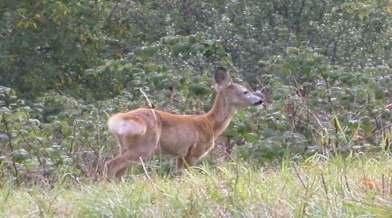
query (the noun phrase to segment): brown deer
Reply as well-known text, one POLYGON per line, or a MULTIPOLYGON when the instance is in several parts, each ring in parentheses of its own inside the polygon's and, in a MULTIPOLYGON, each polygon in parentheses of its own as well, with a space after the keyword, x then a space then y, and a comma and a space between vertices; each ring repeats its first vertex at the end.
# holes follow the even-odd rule
POLYGON ((214 103, 210 111, 201 115, 178 115, 165 112, 154 109, 144 108, 137 109, 124 113, 118 113, 112 116, 108 121, 109 131, 117 138, 120 149, 119 155, 105 163, 105 174, 108 178, 117 177, 121 177, 127 168, 132 163, 137 163, 142 158, 146 158, 157 152, 161 152, 173 155, 177 158, 177 170, 181 170, 185 167, 194 165, 214 147, 214 141, 226 129, 237 110, 244 107, 261 105, 264 99, 259 95, 238 84, 233 83, 229 75, 225 69, 220 67, 215 73, 216 91, 217 91, 214 103))

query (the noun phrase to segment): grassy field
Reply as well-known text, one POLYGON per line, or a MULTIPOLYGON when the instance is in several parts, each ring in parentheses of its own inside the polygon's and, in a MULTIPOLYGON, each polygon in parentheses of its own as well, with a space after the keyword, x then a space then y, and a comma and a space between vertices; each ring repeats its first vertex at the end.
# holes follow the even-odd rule
POLYGON ((213 166, 201 165, 185 172, 180 176, 163 176, 154 171, 150 171, 151 181, 143 174, 131 175, 121 182, 91 182, 83 181, 79 183, 66 181, 51 188, 17 186, 2 184, 0 194, 0 209, 1 217, 392 217, 392 158, 386 154, 367 154, 343 158, 339 156, 327 159, 319 154, 298 162, 287 160, 271 166, 256 167, 244 162, 226 162, 222 164, 213 166))

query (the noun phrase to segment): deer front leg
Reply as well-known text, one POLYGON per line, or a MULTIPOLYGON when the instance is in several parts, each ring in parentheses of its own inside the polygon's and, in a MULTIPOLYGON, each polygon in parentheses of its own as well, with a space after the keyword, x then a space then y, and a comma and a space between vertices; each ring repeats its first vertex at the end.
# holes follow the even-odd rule
POLYGON ((214 142, 212 140, 212 142, 204 144, 199 144, 201 145, 191 147, 185 157, 179 157, 177 160, 177 171, 181 171, 184 168, 188 168, 194 165, 211 150, 214 146, 214 142))
POLYGON ((177 172, 181 172, 184 168, 188 168, 195 164, 195 161, 190 161, 187 157, 187 156, 185 157, 178 157, 176 161, 176 170, 177 172))
POLYGON ((176 160, 176 167, 175 174, 179 175, 179 173, 180 175, 184 167, 184 157, 178 157, 176 160))
POLYGON ((192 160, 188 158, 188 156, 184 157, 178 157, 176 161, 176 167, 175 174, 177 175, 181 175, 184 169, 184 168, 188 169, 192 166, 197 163, 197 161, 193 159, 192 160))

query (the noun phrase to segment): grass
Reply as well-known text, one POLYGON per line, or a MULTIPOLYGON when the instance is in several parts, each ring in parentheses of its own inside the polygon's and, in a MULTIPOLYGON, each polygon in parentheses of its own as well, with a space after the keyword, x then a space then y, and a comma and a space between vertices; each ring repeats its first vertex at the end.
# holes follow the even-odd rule
POLYGON ((131 175, 122 182, 88 182, 55 184, 53 188, 15 186, 3 184, 0 190, 0 211, 1 217, 392 217, 392 158, 385 154, 355 156, 344 158, 339 156, 326 160, 324 156, 316 155, 297 163, 287 160, 282 161, 279 166, 256 167, 244 162, 228 162, 214 166, 202 165, 186 172, 181 176, 173 177, 160 175, 155 171, 150 172, 152 180, 148 180, 143 174, 131 175))

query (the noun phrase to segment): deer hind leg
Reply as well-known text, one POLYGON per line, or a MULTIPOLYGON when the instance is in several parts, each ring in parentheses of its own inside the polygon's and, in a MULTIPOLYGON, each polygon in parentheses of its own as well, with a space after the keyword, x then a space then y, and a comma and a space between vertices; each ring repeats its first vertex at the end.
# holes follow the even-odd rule
POLYGON ((116 157, 106 163, 104 175, 108 178, 115 177, 121 177, 132 163, 139 163, 140 158, 145 158, 153 154, 158 147, 158 144, 160 136, 160 127, 157 119, 150 119, 149 113, 142 113, 138 114, 138 117, 133 117, 130 119, 125 120, 121 118, 112 118, 108 121, 109 129, 115 136, 118 139, 120 148, 120 154, 116 157))
MULTIPOLYGON (((126 152, 124 152, 126 148, 127 147, 123 146, 122 139, 125 139, 120 136, 118 138, 117 136, 118 152, 118 153, 116 157, 111 160, 107 161, 105 164, 104 168, 105 172, 104 171, 104 176, 108 177, 108 173, 111 173, 108 171, 108 166, 109 167, 114 168, 109 165, 115 165, 114 161, 116 158, 118 163, 119 162, 118 158, 119 158, 126 152), (112 164, 109 164, 110 163, 112 164)), ((126 169, 126 167, 123 167, 125 168, 119 170, 116 172, 115 172, 114 176, 119 177, 120 177, 125 173, 126 169)), ((109 169, 110 171, 114 171, 111 169, 109 169)), ((126 157, 123 158, 126 159, 126 157)), ((127 156, 126 154, 125 156, 127 156)), ((113 178, 113 175, 112 176, 113 178)))
POLYGON ((118 178, 122 177, 126 170, 132 163, 136 163, 139 164, 140 162, 140 158, 144 159, 145 158, 150 156, 154 153, 154 149, 156 149, 156 145, 151 143, 145 143, 138 145, 127 149, 127 150, 123 151, 123 153, 118 155, 118 156, 107 162, 106 161, 105 168, 106 172, 105 173, 106 178, 114 178, 114 177, 118 178))
POLYGON ((107 161, 105 165, 105 173, 107 178, 113 178, 115 177, 120 178, 124 173, 127 168, 132 162, 136 162, 138 158, 138 154, 130 149, 129 149, 111 160, 107 161))
POLYGON ((140 163, 140 158, 144 158, 143 159, 152 155, 157 147, 158 140, 158 134, 156 134, 152 137, 145 138, 141 137, 137 139, 130 144, 123 144, 126 146, 123 146, 124 150, 116 157, 106 162, 105 167, 105 171, 104 175, 109 179, 114 177, 118 178, 122 177, 128 167, 133 163, 140 163))

